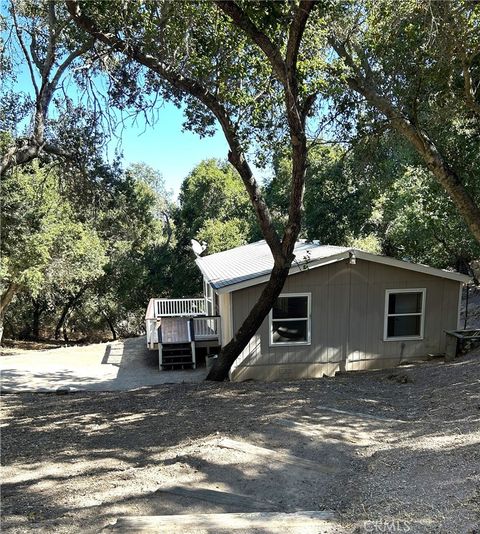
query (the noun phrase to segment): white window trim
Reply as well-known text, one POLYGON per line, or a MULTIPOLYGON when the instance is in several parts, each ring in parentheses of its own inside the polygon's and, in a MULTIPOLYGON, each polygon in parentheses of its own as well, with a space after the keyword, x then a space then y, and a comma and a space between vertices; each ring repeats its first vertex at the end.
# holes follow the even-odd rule
POLYGON ((273 309, 270 310, 269 315, 269 347, 300 346, 306 346, 311 345, 311 293, 309 292, 307 293, 284 293, 280 294, 278 298, 285 297, 307 297, 307 317, 303 318, 293 318, 281 319, 285 321, 307 320, 307 341, 289 342, 273 342, 273 309))
POLYGON ((205 311, 207 316, 215 315, 216 310, 215 309, 214 295, 214 291, 211 285, 204 278, 204 287, 205 311))
POLYGON ((391 342, 392 341, 420 340, 424 339, 424 327, 426 303, 426 288, 403 288, 401 289, 387 289, 385 293, 384 329, 384 333, 383 340, 391 342), (422 309, 420 313, 390 314, 388 313, 389 297, 390 294, 395 294, 398 293, 422 293, 422 309), (421 316, 420 327, 420 336, 410 336, 388 337, 388 318, 392 316, 412 316, 417 315, 421 316))

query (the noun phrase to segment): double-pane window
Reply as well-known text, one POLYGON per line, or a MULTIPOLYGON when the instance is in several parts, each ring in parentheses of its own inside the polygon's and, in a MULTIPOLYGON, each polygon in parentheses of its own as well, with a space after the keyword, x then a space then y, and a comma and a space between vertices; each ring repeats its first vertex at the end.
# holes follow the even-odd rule
POLYGON ((425 289, 410 289, 408 290, 387 290, 386 294, 385 315, 385 323, 384 340, 411 339, 421 339, 423 336, 423 331, 425 300, 425 289))

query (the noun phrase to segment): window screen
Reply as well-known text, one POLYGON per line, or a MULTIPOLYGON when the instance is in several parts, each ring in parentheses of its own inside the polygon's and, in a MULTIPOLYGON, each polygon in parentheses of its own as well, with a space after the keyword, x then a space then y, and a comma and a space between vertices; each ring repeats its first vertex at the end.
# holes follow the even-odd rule
POLYGON ((271 313, 271 340, 272 344, 294 344, 296 343, 305 344, 310 342, 309 295, 302 295, 300 296, 280 296, 275 303, 271 313))

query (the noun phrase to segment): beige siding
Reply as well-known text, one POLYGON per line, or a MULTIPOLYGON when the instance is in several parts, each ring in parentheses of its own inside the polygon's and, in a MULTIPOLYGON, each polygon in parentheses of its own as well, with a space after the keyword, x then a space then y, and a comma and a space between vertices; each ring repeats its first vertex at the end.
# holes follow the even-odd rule
POLYGON ((221 342, 222 346, 227 344, 231 340, 233 336, 232 309, 232 301, 230 293, 226 293, 218 295, 218 300, 219 314, 221 318, 221 342))
MULTIPOLYGON (((346 261, 335 263, 290 276, 287 280, 283 293, 311 292, 311 346, 269 346, 269 322, 267 318, 232 369, 231 377, 235 380, 244 380, 249 378, 268 379, 310 377, 334 374, 337 370, 354 370, 395 366, 402 361, 443 352, 445 345, 445 330, 457 328, 459 282, 358 259, 356 265, 351 265, 346 261), (384 341, 385 290, 406 288, 426 288, 424 340, 384 341)), ((263 284, 232 292, 233 329, 237 330, 262 291, 263 284)))

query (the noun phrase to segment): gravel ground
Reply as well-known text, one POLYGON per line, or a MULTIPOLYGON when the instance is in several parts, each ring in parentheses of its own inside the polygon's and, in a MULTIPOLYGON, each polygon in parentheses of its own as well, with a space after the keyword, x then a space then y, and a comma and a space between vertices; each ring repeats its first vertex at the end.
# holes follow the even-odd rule
POLYGON ((352 373, 325 379, 274 383, 174 384, 127 392, 54 394, 10 394, 2 396, 2 532, 98 532, 122 516, 191 513, 322 510, 335 512, 339 519, 328 532, 344 533, 351 532, 478 533, 480 526, 480 355, 477 351, 446 365, 440 360, 388 371, 352 373), (333 474, 290 464, 278 456, 263 455, 223 447, 226 438, 288 455, 292 455, 335 470, 333 474))
POLYGON ((0 383, 2 392, 54 392, 58 389, 68 389, 72 391, 128 391, 138 388, 169 383, 194 382, 203 382, 206 375, 206 369, 199 368, 195 370, 180 370, 164 373, 158 371, 158 351, 147 349, 145 336, 131 338, 104 343, 58 347, 45 350, 39 347, 37 343, 31 345, 33 350, 17 347, 6 349, 0 360, 0 383))

